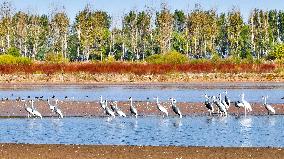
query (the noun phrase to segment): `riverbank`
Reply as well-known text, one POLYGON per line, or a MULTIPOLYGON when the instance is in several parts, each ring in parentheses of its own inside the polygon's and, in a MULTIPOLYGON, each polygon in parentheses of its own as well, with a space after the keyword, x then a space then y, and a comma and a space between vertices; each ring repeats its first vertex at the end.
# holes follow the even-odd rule
POLYGON ((280 148, 235 148, 213 147, 186 147, 164 146, 123 146, 81 145, 43 145, 21 144, 0 144, 0 158, 27 159, 33 158, 34 159, 47 159, 45 158, 53 159, 64 158, 69 159, 73 158, 80 159, 100 159, 121 158, 125 159, 144 158, 161 159, 165 158, 184 159, 184 158, 191 159, 203 158, 210 159, 224 159, 228 158, 233 159, 244 159, 248 158, 267 159, 280 159, 284 158, 284 149, 280 148))
POLYGON ((0 74, 0 83, 5 84, 9 83, 16 84, 24 84, 28 83, 37 84, 87 84, 110 83, 179 83, 202 82, 284 82, 284 72, 276 73, 176 73, 156 74, 152 74, 140 75, 129 73, 125 74, 113 73, 101 73, 93 74, 81 72, 82 73, 64 73, 48 74, 19 74, 21 73, 13 74, 0 74))

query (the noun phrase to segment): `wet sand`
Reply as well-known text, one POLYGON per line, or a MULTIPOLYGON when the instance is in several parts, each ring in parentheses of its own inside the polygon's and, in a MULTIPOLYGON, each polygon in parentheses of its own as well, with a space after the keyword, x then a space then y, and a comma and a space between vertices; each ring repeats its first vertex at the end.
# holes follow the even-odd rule
POLYGON ((155 147, 151 146, 115 146, 77 145, 39 145, 17 144, 0 144, 0 158, 19 159, 44 159, 48 158, 53 159, 60 159, 64 158, 71 159, 110 159, 114 158, 129 159, 144 158, 161 159, 165 158, 178 159, 243 159, 249 158, 256 159, 280 159, 284 158, 284 149, 278 148, 228 148, 218 147, 220 148, 212 147, 183 147, 165 146, 167 147, 159 146, 155 147))
MULTIPOLYGON (((58 104, 63 113, 64 117, 96 117, 105 116, 104 110, 99 106, 99 101, 92 101, 88 102, 84 101, 79 101, 61 100, 58 104)), ((30 102, 14 101, 16 100, 10 101, 0 101, 0 117, 26 117, 27 115, 24 104, 30 105, 30 102)), ((176 104, 180 109, 183 115, 208 115, 209 113, 207 109, 203 103, 196 103, 180 102, 176 104)), ((158 110, 155 102, 149 102, 149 103, 142 101, 134 101, 134 105, 135 105, 138 111, 139 116, 160 115, 164 115, 158 110)), ((56 115, 50 111, 48 104, 46 100, 38 100, 40 101, 35 101, 34 105, 36 106, 37 110, 41 113, 43 117, 50 117, 56 115)), ((260 103, 251 103, 253 111, 248 113, 250 115, 267 115, 267 111, 265 107, 260 103)), ((234 115, 244 115, 244 108, 237 109, 232 102, 227 114, 234 115)), ((130 106, 130 102, 118 102, 118 106, 128 117, 130 114, 129 108, 130 106)), ((276 115, 280 115, 284 114, 284 104, 272 104, 272 105, 276 111, 276 115)), ((168 111, 170 116, 176 115, 173 113, 170 102, 160 102, 168 111)), ((215 110, 218 108, 215 105, 215 110)))

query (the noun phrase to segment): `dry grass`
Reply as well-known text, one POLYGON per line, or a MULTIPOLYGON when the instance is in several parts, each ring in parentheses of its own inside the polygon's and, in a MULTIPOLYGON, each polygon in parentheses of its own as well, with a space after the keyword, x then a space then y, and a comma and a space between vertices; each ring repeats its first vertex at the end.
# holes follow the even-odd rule
POLYGON ((48 74, 61 73, 72 73, 83 72, 92 74, 103 73, 131 73, 139 75, 148 74, 164 74, 172 72, 191 73, 210 73, 214 72, 227 73, 264 73, 275 72, 276 68, 283 67, 276 64, 244 64, 222 63, 205 62, 203 63, 196 63, 175 65, 167 64, 154 64, 132 63, 81 63, 59 64, 49 64, 41 63, 25 65, 0 65, 0 73, 2 74, 25 73, 25 74, 40 73, 50 75, 48 74))

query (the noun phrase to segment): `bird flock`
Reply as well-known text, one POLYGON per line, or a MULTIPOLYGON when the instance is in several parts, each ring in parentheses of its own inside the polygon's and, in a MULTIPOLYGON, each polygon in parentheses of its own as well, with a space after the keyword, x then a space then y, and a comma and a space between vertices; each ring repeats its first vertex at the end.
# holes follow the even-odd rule
MULTIPOLYGON (((239 115, 239 110, 242 109, 244 110, 244 115, 252 111, 252 107, 250 103, 245 99, 245 93, 239 94, 240 100, 233 102, 232 103, 230 99, 226 90, 225 92, 221 93, 216 96, 210 96, 205 93, 203 97, 205 98, 204 104, 205 108, 209 111, 209 116, 215 115, 227 117, 228 115, 228 111, 232 104, 237 108, 239 115)), ((118 106, 118 101, 108 101, 106 98, 104 101, 102 96, 100 96, 99 104, 102 109, 103 113, 107 116, 114 118, 117 116, 120 117, 126 117, 126 115, 118 106)), ((160 102, 158 97, 154 97, 155 103, 157 109, 161 114, 163 118, 169 116, 169 111, 171 111, 180 118, 184 117, 183 116, 181 111, 177 105, 177 100, 173 98, 169 98, 170 103, 171 107, 170 106, 171 110, 167 110, 160 102)), ((63 114, 61 110, 58 105, 58 99, 55 99, 54 94, 52 97, 47 99, 47 103, 50 111, 54 115, 58 116, 58 118, 63 118, 63 114)), ((28 119, 29 118, 33 117, 43 119, 41 114, 36 108, 34 104, 35 100, 27 100, 30 104, 29 107, 26 103, 24 104, 28 119)), ((130 116, 137 118, 139 114, 135 104, 134 105, 132 97, 128 97, 129 105, 129 112, 130 116)), ((268 96, 262 96, 262 105, 266 108, 268 115, 275 114, 276 112, 272 106, 267 103, 268 96)), ((34 98, 38 100, 43 100, 43 96, 39 97, 34 98)), ((149 98, 147 98, 147 109, 149 102, 149 98)), ((17 100, 26 101, 19 98, 17 100)), ((2 99, 3 100, 7 100, 9 99, 2 99)), ((30 96, 27 97, 30 98, 30 96)))
MULTIPOLYGON (((35 102, 33 99, 28 101, 30 102, 28 103, 31 103, 31 106, 27 106, 26 102, 25 104, 24 104, 26 112, 28 113, 27 117, 29 118, 32 117, 37 118, 41 118, 41 119, 43 118, 41 114, 36 108, 34 105, 34 101, 35 102)), ((48 97, 47 101, 49 108, 51 112, 58 116, 58 118, 63 118, 63 114, 61 110, 58 105, 58 99, 54 99, 55 105, 54 103, 53 105, 48 97)), ((24 102, 26 101, 24 100, 20 100, 24 102)), ((52 97, 54 98, 54 96, 52 97)), ((36 99, 38 99, 37 97, 36 99)))
MULTIPOLYGON (((210 117, 214 112, 214 107, 218 108, 217 109, 217 114, 220 114, 220 116, 227 116, 228 114, 228 110, 230 107, 232 102, 230 100, 227 94, 228 94, 227 91, 223 92, 225 95, 223 100, 221 92, 218 96, 219 97, 213 96, 209 96, 206 94, 203 96, 205 97, 205 101, 204 103, 206 108, 208 109, 210 117)), ((243 92, 240 96, 240 100, 233 102, 235 107, 238 109, 238 113, 240 108, 243 108, 245 116, 246 116, 248 112, 252 112, 252 108, 251 104, 247 101, 245 99, 245 95, 243 92)), ((271 105, 267 104, 267 100, 268 96, 264 96, 262 97, 263 103, 263 105, 266 109, 268 113, 268 115, 274 114, 276 113, 274 108, 271 105)))

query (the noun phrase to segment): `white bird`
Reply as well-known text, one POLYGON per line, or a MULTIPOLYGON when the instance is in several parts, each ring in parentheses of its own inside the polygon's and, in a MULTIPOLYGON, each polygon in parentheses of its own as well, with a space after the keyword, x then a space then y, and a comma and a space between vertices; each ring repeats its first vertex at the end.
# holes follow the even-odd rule
POLYGON ((100 102, 99 102, 101 107, 104 109, 106 109, 106 105, 105 100, 104 102, 101 95, 100 97, 100 102))
POLYGON ((105 100, 105 107, 106 105, 105 110, 106 114, 114 118, 115 118, 115 113, 108 107, 107 106, 107 102, 109 101, 105 100))
POLYGON ((172 98, 168 99, 172 101, 171 102, 172 109, 175 113, 175 114, 179 115, 180 118, 182 118, 182 115, 180 110, 177 106, 176 103, 176 99, 172 98))
POLYGON ((117 101, 114 101, 115 107, 114 105, 114 110, 119 116, 126 117, 126 114, 118 108, 117 103, 117 101))
POLYGON ((262 98, 264 101, 263 105, 264 105, 268 112, 268 115, 272 114, 271 113, 275 114, 275 110, 271 105, 267 104, 267 100, 268 96, 265 97, 264 95, 262 98))
POLYGON ((55 102, 56 104, 54 110, 55 113, 59 115, 58 116, 59 118, 63 118, 63 116, 62 112, 58 107, 58 99, 56 99, 55 102))
POLYGON ((135 108, 133 104, 132 97, 129 97, 130 103, 130 110, 131 114, 135 115, 136 119, 138 115, 137 109, 135 108))
POLYGON ((209 113, 210 117, 214 111, 213 103, 209 101, 211 100, 210 99, 208 95, 206 93, 204 96, 206 99, 204 103, 206 108, 208 109, 209 113))
POLYGON ((53 105, 51 105, 49 98, 47 100, 49 107, 52 112, 54 112, 55 106, 53 105))
POLYGON ((40 112, 36 110, 36 108, 34 106, 34 100, 31 100, 31 103, 32 115, 36 117, 40 117, 42 120, 42 116, 40 112))
POLYGON ((243 92, 241 95, 241 102, 244 106, 245 112, 245 116, 247 111, 250 112, 252 111, 252 107, 251 107, 250 103, 247 102, 244 98, 245 94, 243 92))
MULTIPOLYGON (((168 112, 166 108, 162 106, 159 102, 158 97, 157 97, 153 99, 156 99, 156 104, 158 109, 167 116, 168 116, 168 112)), ((164 118, 164 115, 163 116, 164 118)))
POLYGON ((31 107, 28 107, 25 103, 24 106, 25 104, 25 109, 28 113, 28 116, 26 117, 31 118, 29 117, 33 116, 33 112, 31 111, 33 111, 31 107))

